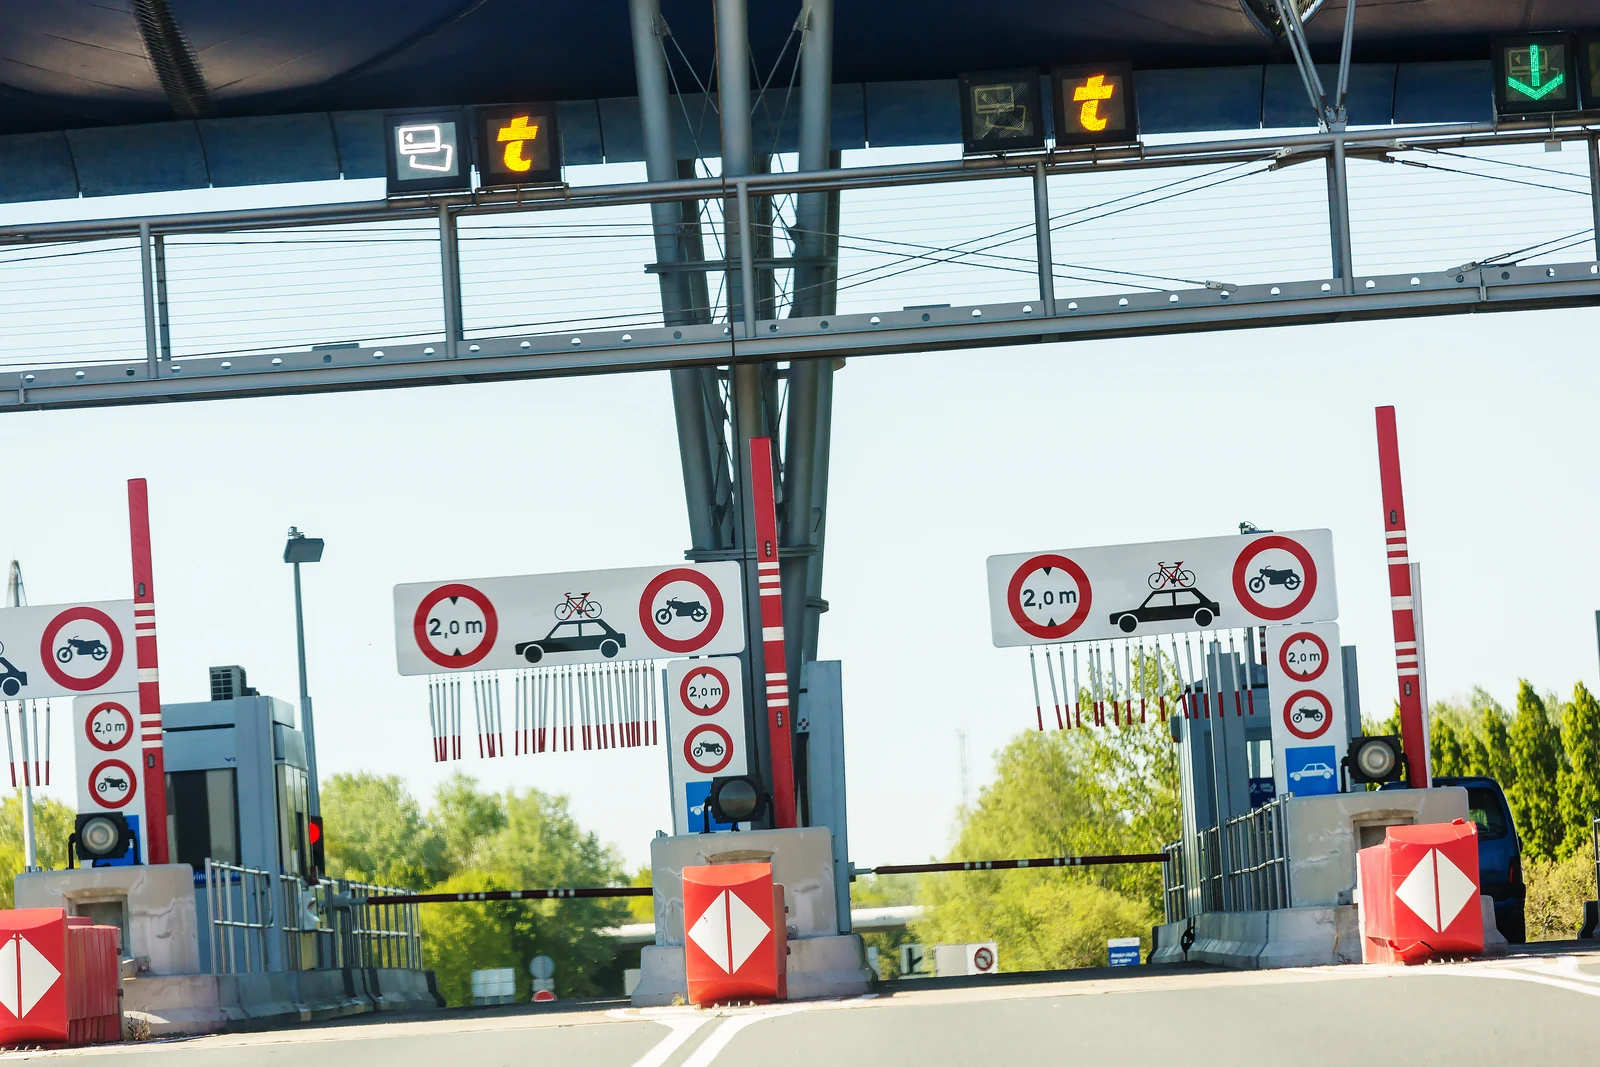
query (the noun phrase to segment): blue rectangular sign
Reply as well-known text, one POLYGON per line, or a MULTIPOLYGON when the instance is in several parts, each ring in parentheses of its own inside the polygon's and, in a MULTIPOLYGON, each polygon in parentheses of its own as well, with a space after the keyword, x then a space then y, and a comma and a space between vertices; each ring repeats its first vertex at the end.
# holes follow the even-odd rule
POLYGON ((1331 746, 1300 746, 1287 749, 1283 754, 1289 791, 1297 796, 1312 796, 1338 793, 1340 787, 1338 761, 1335 748, 1331 746))
POLYGON ((684 783, 686 806, 688 813, 688 832, 693 833, 703 832, 709 826, 710 831, 725 831, 734 829, 734 824, 720 821, 709 810, 709 799, 712 783, 710 779, 684 783))
POLYGON ((1112 967, 1127 966, 1137 966, 1141 964, 1141 951, 1138 939, 1134 938, 1123 939, 1119 938, 1111 941, 1108 945, 1108 965, 1112 967))

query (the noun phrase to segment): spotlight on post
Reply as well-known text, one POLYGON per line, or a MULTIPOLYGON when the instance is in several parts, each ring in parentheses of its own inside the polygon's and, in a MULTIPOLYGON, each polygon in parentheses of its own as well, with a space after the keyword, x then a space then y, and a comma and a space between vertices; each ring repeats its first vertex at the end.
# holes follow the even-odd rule
POLYGON ((1395 736, 1362 736, 1351 739, 1344 763, 1353 784, 1385 783, 1397 781, 1403 779, 1405 766, 1400 738, 1395 736))
POLYGON ((718 822, 732 824, 749 821, 758 816, 765 806, 767 799, 761 790, 759 781, 751 774, 713 778, 708 802, 710 813, 718 822))
POLYGON ((112 812, 77 814, 74 835, 77 857, 87 862, 119 858, 126 855, 133 842, 132 834, 123 814, 112 812))

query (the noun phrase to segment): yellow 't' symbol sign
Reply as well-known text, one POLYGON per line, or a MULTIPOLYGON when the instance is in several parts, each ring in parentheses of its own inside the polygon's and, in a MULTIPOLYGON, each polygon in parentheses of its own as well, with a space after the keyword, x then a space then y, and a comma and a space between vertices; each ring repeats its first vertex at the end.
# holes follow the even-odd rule
POLYGON ((539 128, 538 124, 529 125, 529 115, 521 115, 513 117, 509 124, 497 129, 497 141, 506 144, 503 159, 506 169, 515 172, 528 172, 532 166, 532 161, 523 154, 523 146, 526 142, 535 140, 538 134, 539 128))
POLYGON ((1107 127, 1109 119, 1099 113, 1099 101, 1111 99, 1115 91, 1115 85, 1105 85, 1105 75, 1096 74, 1089 77, 1084 84, 1074 88, 1073 98, 1074 102, 1082 102, 1080 113, 1080 122, 1084 129, 1093 132, 1103 131, 1107 127))

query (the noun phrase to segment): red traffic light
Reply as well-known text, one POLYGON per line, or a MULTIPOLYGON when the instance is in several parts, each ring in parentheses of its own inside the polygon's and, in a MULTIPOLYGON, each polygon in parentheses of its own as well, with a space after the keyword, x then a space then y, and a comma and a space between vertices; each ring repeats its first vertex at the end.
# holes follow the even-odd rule
POLYGON ((309 843, 313 846, 319 845, 322 840, 322 821, 320 816, 310 818, 308 831, 309 843))

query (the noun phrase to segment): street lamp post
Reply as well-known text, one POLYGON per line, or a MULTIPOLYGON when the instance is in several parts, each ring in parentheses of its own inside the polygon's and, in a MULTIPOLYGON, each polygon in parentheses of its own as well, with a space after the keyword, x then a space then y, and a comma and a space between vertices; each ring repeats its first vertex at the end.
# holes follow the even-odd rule
POLYGON ((308 690, 300 567, 302 563, 315 563, 320 561, 324 547, 323 539, 307 537, 295 527, 290 527, 283 557, 284 561, 293 565, 301 715, 306 747, 309 816, 313 819, 320 818, 320 801, 312 703, 308 690))

